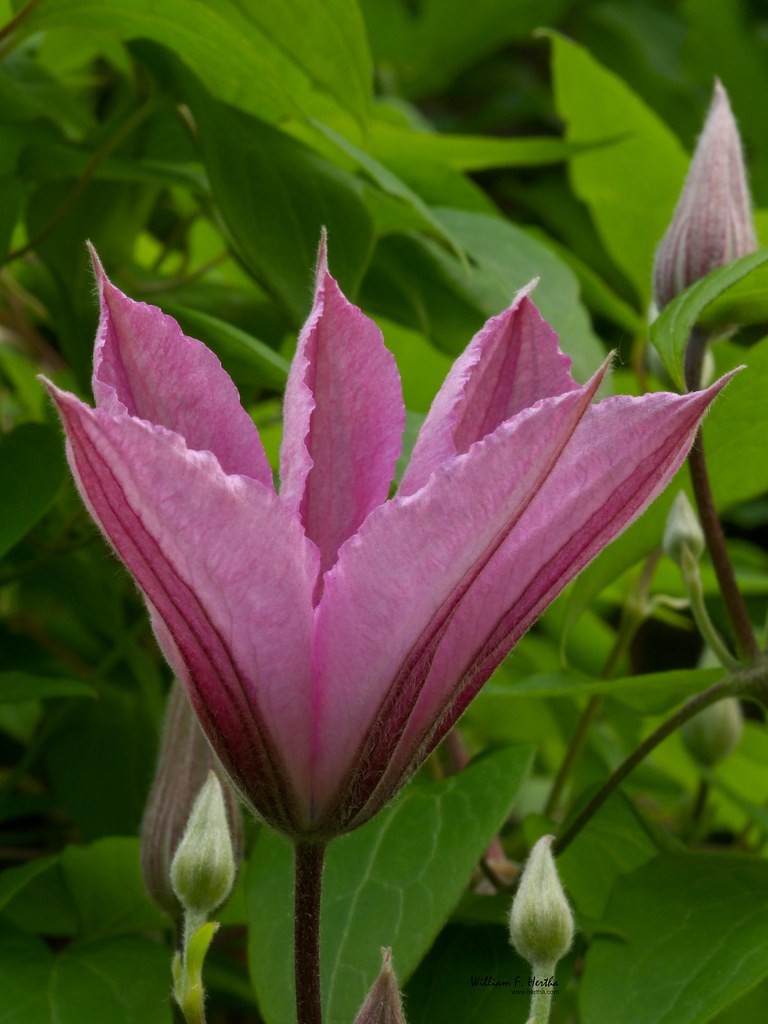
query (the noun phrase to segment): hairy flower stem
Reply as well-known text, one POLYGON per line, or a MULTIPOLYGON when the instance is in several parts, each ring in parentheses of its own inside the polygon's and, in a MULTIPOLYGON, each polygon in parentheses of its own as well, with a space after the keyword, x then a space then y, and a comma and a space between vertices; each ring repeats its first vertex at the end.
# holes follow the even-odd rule
MULTIPOLYGON (((704 453, 702 433, 699 429, 688 459, 693 489, 702 527, 723 600, 732 626, 737 649, 740 657, 750 662, 756 661, 760 653, 744 601, 737 585, 733 568, 728 554, 724 535, 714 502, 704 453)), ((691 333, 685 355, 684 378, 689 391, 698 390, 701 384, 702 365, 708 337, 704 330, 696 328, 691 333)))
POLYGON ((565 850, 618 787, 640 762, 666 738, 697 713, 712 704, 727 697, 752 699, 765 706, 768 701, 768 666, 763 664, 728 676, 691 699, 647 737, 624 761, 571 824, 555 841, 552 851, 559 855, 565 850))
POLYGON ((320 976, 320 923, 321 895, 325 850, 325 843, 308 843, 296 842, 295 847, 295 905, 294 944, 296 993, 297 1024, 322 1024, 320 976))
MULTIPOLYGON (((535 990, 532 995, 529 1024, 549 1024, 552 999, 552 989, 548 987, 540 990, 535 990)), ((534 978, 546 980, 554 976, 556 964, 532 964, 532 973, 534 978)))

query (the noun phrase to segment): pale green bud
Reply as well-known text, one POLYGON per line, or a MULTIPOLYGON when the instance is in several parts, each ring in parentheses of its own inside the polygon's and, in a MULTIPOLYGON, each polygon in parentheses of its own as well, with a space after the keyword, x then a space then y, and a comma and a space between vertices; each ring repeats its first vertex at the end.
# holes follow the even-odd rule
POLYGON ((381 950, 382 958, 382 968, 353 1024, 406 1024, 402 1003, 395 974, 391 962, 391 949, 387 948, 381 950))
POLYGON ((664 553, 678 564, 682 564, 684 545, 697 562, 705 550, 705 538, 697 516, 685 492, 681 491, 677 495, 672 505, 667 519, 663 537, 662 546, 664 553))
POLYGON ((223 791, 217 776, 211 771, 195 801, 185 831, 171 863, 171 883, 175 894, 186 911, 199 916, 207 916, 228 898, 234 883, 236 868, 223 791))
POLYGON ((180 924, 183 911, 171 887, 170 872, 172 859, 186 828, 193 804, 210 771, 215 771, 222 782, 227 806, 228 820, 237 864, 241 861, 243 842, 242 817, 237 797, 225 780, 224 775, 200 727, 181 684, 175 680, 169 695, 156 771, 147 802, 141 829, 141 862, 145 883, 152 898, 180 924))
POLYGON ((706 767, 711 767, 728 756, 739 743, 743 730, 743 715, 739 701, 735 698, 727 698, 705 708, 684 724, 681 729, 683 741, 691 756, 700 764, 706 767))
POLYGON ((573 914, 562 887, 550 847, 555 837, 551 835, 540 838, 534 846, 525 865, 510 911, 509 924, 511 942, 520 956, 532 965, 554 965, 567 953, 573 940, 574 928, 573 914))
POLYGON ((660 309, 688 287, 710 272, 754 251, 757 246, 751 207, 751 200, 738 130, 725 89, 716 79, 710 109, 689 168, 688 174, 671 223, 656 253, 653 279, 656 302, 660 309))

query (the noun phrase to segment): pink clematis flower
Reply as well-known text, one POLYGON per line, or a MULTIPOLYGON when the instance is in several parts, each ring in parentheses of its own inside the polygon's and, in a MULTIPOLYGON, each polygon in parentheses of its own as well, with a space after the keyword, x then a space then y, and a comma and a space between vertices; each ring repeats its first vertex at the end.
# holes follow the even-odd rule
POLYGON ((94 362, 95 409, 49 384, 65 428, 70 465, 85 503, 146 597, 159 645, 185 688, 211 744, 246 803, 274 827, 301 841, 318 841, 359 826, 388 801, 448 731, 511 648, 567 583, 664 488, 684 459, 702 416, 724 381, 701 393, 613 397, 591 404, 606 367, 584 386, 575 383, 555 337, 523 289, 505 312, 487 322, 455 364, 433 404, 396 497, 388 498, 405 422, 398 371, 377 327, 344 297, 329 271, 321 248, 313 308, 300 336, 286 391, 279 495, 255 427, 216 356, 155 307, 129 300, 96 268, 102 309, 94 362))

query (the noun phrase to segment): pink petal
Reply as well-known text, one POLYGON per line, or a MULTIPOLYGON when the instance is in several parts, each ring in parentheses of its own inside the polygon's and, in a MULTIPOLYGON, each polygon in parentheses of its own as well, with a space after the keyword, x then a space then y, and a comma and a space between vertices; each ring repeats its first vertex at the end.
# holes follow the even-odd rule
POLYGON ((570 374, 570 359, 559 350, 556 334, 542 318, 528 295, 535 281, 518 293, 510 307, 503 313, 489 320, 454 365, 437 395, 421 430, 398 492, 401 496, 412 493, 424 484, 438 465, 468 450, 471 445, 496 429, 502 422, 545 397, 552 397, 579 387, 570 374))
POLYGON ((213 452, 226 473, 246 475, 272 487, 272 475, 256 426, 241 405, 237 389, 213 353, 199 341, 185 336, 176 321, 156 307, 131 300, 111 283, 92 251, 101 304, 101 314, 94 355, 93 389, 97 406, 110 413, 125 412, 182 434, 190 450, 213 452))
POLYGON ((682 462, 702 414, 725 380, 705 392, 688 396, 652 395, 637 399, 622 396, 591 407, 586 404, 596 385, 547 400, 513 418, 464 456, 444 465, 412 498, 390 502, 342 552, 336 569, 329 575, 320 609, 324 644, 318 666, 323 702, 320 719, 327 748, 317 758, 316 801, 326 794, 339 763, 349 756, 360 794, 374 794, 347 809, 357 825, 377 809, 445 733, 518 638, 573 576, 659 493, 682 462), (362 696, 379 703, 375 722, 367 718, 362 696), (367 732, 363 746, 354 745, 367 732))
POLYGON ((284 432, 281 454, 282 499, 300 514, 307 534, 320 548, 322 572, 334 564, 340 545, 354 533, 372 510, 386 500, 400 450, 405 418, 399 377, 393 356, 385 349, 381 332, 359 309, 348 302, 327 269, 324 241, 319 254, 314 305, 299 339, 298 348, 291 367, 285 397, 284 432))
POLYGON ((508 421, 469 452, 443 464, 417 494, 393 499, 370 516, 357 535, 341 549, 337 564, 326 577, 324 593, 316 612, 315 807, 324 807, 357 757, 369 729, 380 729, 392 748, 407 715, 418 694, 414 692, 395 708, 388 700, 406 669, 452 611, 455 603, 534 497, 586 411, 603 374, 584 387, 550 399, 508 421))
POLYGON ((704 391, 689 395, 651 394, 638 398, 617 395, 590 407, 553 470, 502 545, 468 590, 440 643, 392 763, 391 778, 407 774, 415 750, 423 749, 424 757, 448 731, 508 652, 564 587, 656 498, 679 469, 692 443, 702 415, 731 375, 704 391))
POLYGON ((271 488, 246 476, 227 476, 213 454, 189 450, 179 435, 136 418, 88 408, 75 397, 48 385, 67 431, 70 464, 85 501, 117 553, 135 577, 153 611, 159 639, 186 688, 209 739, 236 786, 260 813, 284 827, 306 818, 309 777, 311 694, 312 595, 317 569, 317 553, 271 488))

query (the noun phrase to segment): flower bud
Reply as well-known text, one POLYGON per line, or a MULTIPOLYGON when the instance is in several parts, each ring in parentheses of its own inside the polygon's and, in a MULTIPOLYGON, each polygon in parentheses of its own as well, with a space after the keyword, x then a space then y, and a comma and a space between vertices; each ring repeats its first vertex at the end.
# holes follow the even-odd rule
POLYGON ((223 783, 229 826, 237 864, 241 859, 243 842, 241 813, 237 797, 226 781, 194 714, 182 686, 175 681, 169 696, 157 767, 145 810, 141 831, 141 863, 146 887, 153 900, 178 923, 182 916, 182 909, 172 889, 170 879, 171 861, 185 830, 193 804, 210 770, 216 771, 223 783))
POLYGON ((509 919, 510 939, 518 954, 534 967, 553 966, 567 953, 573 940, 574 928, 573 914, 562 887, 550 848, 555 836, 549 835, 541 838, 534 846, 524 867, 519 886, 513 901, 509 919))
POLYGON ((705 708, 684 724, 681 729, 682 739, 689 753, 702 766, 711 767, 728 756, 738 744, 743 731, 743 715, 739 701, 735 698, 727 698, 705 708))
POLYGON ((171 883, 175 894, 185 910, 205 917, 226 900, 232 890, 236 873, 235 863, 222 786, 212 770, 194 802, 185 832, 173 858, 171 866, 171 883))
POLYGON ((660 309, 692 284, 710 272, 756 250, 757 244, 751 209, 751 200, 743 158, 741 140, 725 89, 716 79, 710 109, 690 165, 689 171, 671 223, 657 250, 654 268, 654 290, 656 302, 660 309))
POLYGON ((406 1024, 400 995, 397 982, 391 961, 391 949, 387 948, 381 950, 383 963, 380 973, 373 985, 363 1005, 355 1018, 354 1024, 406 1024))
POLYGON ((698 562, 705 549, 705 538, 697 516, 685 492, 681 490, 674 500, 667 519, 662 542, 662 547, 665 554, 676 563, 682 564, 684 545, 698 562))

